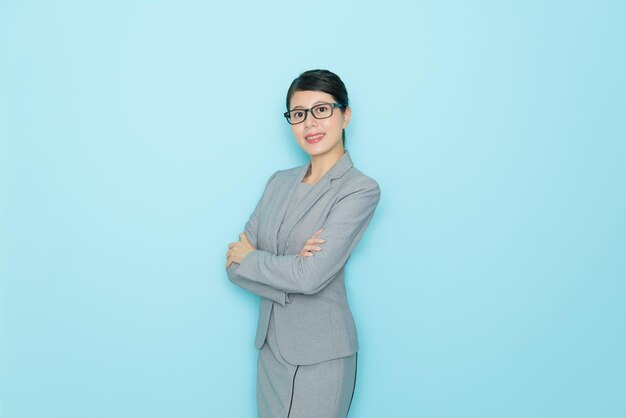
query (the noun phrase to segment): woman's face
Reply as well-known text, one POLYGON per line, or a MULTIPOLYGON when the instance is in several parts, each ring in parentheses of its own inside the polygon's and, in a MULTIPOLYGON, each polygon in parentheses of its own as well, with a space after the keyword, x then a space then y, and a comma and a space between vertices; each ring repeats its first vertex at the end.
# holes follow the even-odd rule
MULTIPOLYGON (((340 156, 344 152, 342 140, 342 130, 349 124, 351 112, 349 107, 343 110, 339 108, 333 108, 331 117, 322 119, 317 119, 308 111, 305 121, 291 126, 292 131, 296 140, 302 149, 312 157, 335 153, 336 151, 340 156)), ((332 95, 318 91, 297 91, 293 93, 290 102, 290 110, 305 109, 309 109, 317 105, 325 103, 335 103, 336 101, 332 95)))

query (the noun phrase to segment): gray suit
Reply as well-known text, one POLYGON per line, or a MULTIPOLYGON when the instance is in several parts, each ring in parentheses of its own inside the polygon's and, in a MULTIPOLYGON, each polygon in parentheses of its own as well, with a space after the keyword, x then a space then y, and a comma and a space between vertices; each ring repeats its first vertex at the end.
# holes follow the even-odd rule
POLYGON ((261 198, 245 227, 245 233, 257 250, 246 256, 241 265, 233 264, 227 269, 229 279, 235 284, 262 297, 255 346, 259 350, 266 340, 270 315, 273 311, 278 349, 286 361, 295 365, 308 365, 352 355, 359 349, 354 321, 347 301, 344 283, 344 267, 371 220, 380 197, 380 189, 376 182, 354 168, 347 151, 337 162, 295 207, 287 214, 291 194, 307 172, 308 165, 276 172, 269 180, 261 198), (318 236, 326 240, 321 250, 309 258, 298 255, 306 240, 322 226, 324 231, 318 236))

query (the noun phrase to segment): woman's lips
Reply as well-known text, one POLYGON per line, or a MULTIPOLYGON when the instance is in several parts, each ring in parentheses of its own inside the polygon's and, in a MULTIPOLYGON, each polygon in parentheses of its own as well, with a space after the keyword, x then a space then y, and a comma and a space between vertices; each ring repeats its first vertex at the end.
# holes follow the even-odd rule
POLYGON ((326 134, 322 133, 317 133, 313 134, 310 134, 305 136, 305 139, 307 143, 312 144, 319 142, 323 137, 326 134))

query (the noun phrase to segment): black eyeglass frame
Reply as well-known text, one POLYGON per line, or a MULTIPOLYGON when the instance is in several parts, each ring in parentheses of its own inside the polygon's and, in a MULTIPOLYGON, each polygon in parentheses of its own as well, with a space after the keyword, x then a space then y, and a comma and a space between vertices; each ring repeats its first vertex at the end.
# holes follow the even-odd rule
POLYGON ((324 119, 332 117, 334 108, 338 108, 343 109, 347 106, 339 103, 335 102, 333 103, 320 103, 307 109, 294 109, 290 111, 285 112, 283 115, 286 119, 288 123, 292 125, 299 124, 304 122, 308 116, 309 111, 315 119, 324 119), (331 110, 330 115, 323 117, 318 117, 313 113, 313 109, 320 106, 330 106, 331 110), (303 120, 299 122, 292 123, 291 120, 290 113, 295 111, 304 111, 305 113, 303 120))

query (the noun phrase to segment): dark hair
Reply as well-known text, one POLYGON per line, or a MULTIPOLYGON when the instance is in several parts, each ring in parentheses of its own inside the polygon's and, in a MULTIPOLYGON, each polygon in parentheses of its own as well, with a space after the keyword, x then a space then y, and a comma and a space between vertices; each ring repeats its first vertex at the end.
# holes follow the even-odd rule
MULTIPOLYGON (((290 101, 295 91, 320 91, 331 95, 337 102, 345 107, 349 106, 348 94, 345 85, 339 76, 328 70, 317 69, 304 72, 292 82, 287 93, 286 102, 287 111, 289 111, 290 101)), ((342 140, 345 147, 345 128, 342 132, 342 140)), ((342 112, 346 111, 342 108, 342 112)))

